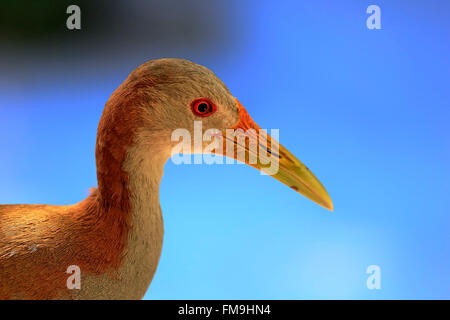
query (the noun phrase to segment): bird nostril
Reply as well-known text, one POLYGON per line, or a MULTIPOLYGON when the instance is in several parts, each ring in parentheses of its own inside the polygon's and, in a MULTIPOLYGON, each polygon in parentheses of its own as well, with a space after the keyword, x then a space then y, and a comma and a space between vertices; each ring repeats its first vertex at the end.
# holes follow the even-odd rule
POLYGON ((270 148, 268 147, 266 147, 266 149, 267 153, 274 156, 279 158, 280 159, 282 158, 281 154, 274 154, 270 148))

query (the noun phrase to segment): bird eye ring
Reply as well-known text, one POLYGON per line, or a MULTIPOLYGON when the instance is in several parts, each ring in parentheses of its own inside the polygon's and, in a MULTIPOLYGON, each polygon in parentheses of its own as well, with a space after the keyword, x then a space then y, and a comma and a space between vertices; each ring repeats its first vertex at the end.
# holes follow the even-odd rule
POLYGON ((201 98, 194 100, 191 104, 192 112, 197 116, 202 117, 206 117, 210 115, 216 111, 216 106, 209 100, 205 98, 201 98))

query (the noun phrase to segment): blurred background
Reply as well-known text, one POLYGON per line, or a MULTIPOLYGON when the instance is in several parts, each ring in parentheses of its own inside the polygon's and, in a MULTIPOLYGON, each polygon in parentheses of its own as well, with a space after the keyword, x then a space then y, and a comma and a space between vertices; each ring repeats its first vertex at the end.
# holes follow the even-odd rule
POLYGON ((145 299, 450 299, 450 227, 449 204, 450 180, 450 100, 449 96, 450 2, 445 0, 411 1, 401 0, 231 1, 137 1, 24 1, 2 0, 0 9, 0 203, 73 204, 86 197, 89 188, 97 185, 94 152, 97 125, 104 105, 109 96, 134 68, 146 61, 162 57, 180 57, 207 66, 223 80, 262 128, 280 128, 280 141, 312 170, 328 190, 336 210, 331 213, 249 166, 231 165, 177 165, 167 162, 161 188, 161 205, 165 222, 164 246, 157 272, 145 299), (68 30, 66 9, 71 3, 81 7, 81 30, 68 30), (372 4, 381 7, 381 30, 368 30, 366 8, 372 4), (368 290, 366 269, 371 264, 381 268, 381 290, 368 290), (208 197, 197 198, 198 191, 208 190, 208 197))

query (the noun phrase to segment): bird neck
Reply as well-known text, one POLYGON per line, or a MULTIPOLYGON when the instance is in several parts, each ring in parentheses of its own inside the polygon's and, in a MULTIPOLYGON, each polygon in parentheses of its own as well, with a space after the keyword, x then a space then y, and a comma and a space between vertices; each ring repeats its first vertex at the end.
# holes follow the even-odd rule
POLYGON ((126 246, 124 263, 120 271, 122 279, 128 279, 128 284, 121 288, 126 288, 135 294, 137 298, 142 298, 151 282, 156 271, 162 249, 164 228, 162 214, 159 202, 159 187, 163 173, 163 169, 166 159, 163 152, 159 152, 154 148, 144 148, 138 144, 129 149, 128 156, 122 168, 129 174, 128 183, 128 190, 130 197, 129 201, 131 210, 130 221, 130 227, 126 246))
MULTIPOLYGON (((98 192, 105 219, 112 219, 123 225, 116 237, 122 237, 123 241, 120 251, 121 261, 116 273, 120 281, 113 283, 108 282, 105 286, 111 286, 111 297, 118 298, 118 292, 125 297, 142 298, 147 290, 156 271, 162 248, 164 228, 162 215, 159 203, 159 187, 163 173, 164 164, 167 160, 166 153, 155 147, 141 143, 142 139, 137 138, 132 145, 125 148, 124 162, 120 163, 115 157, 108 163, 102 163, 98 170, 99 187, 98 192), (115 217, 105 218, 111 214, 115 217)), ((97 158, 105 159, 104 152, 112 158, 110 148, 103 148, 103 152, 97 152, 97 158)), ((104 232, 111 232, 109 229, 104 232)))
POLYGON ((120 107, 121 100, 113 94, 106 106, 99 124, 96 148, 96 153, 99 201, 106 215, 111 214, 116 215, 115 219, 123 224, 123 243, 120 250, 121 262, 117 273, 121 280, 117 288, 112 288, 110 292, 122 292, 124 296, 140 298, 144 295, 154 275, 162 249, 163 235, 163 221, 159 203, 159 187, 163 173, 164 164, 171 154, 159 144, 157 137, 152 137, 150 131, 139 130, 139 115, 129 108, 120 107))

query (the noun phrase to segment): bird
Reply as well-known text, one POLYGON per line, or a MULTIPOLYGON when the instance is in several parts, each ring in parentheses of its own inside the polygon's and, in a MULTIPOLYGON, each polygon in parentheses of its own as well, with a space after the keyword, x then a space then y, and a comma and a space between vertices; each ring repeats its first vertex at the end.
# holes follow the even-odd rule
MULTIPOLYGON (((268 171, 267 161, 250 161, 251 148, 249 143, 262 136, 260 128, 226 86, 210 69, 190 61, 176 58, 161 58, 146 62, 132 71, 124 81, 111 95, 105 104, 98 126, 95 150, 97 185, 86 198, 73 205, 46 205, 14 204, 0 205, 0 299, 82 299, 142 299, 148 289, 156 271, 162 250, 164 227, 159 201, 159 188, 165 163, 173 156, 172 151, 179 141, 173 141, 172 132, 181 128, 194 134, 195 122, 201 122, 203 132, 212 129, 219 141, 217 145, 224 146, 228 143, 236 147, 240 145, 245 158, 239 158, 239 152, 226 153, 218 148, 209 152, 240 160, 262 171, 268 171), (225 132, 229 130, 255 130, 243 143, 226 137, 225 132), (70 287, 77 281, 70 279, 74 274, 79 269, 79 286, 70 287)), ((305 165, 274 139, 268 135, 257 144, 259 149, 279 159, 279 168, 271 176, 325 208, 333 211, 333 204, 329 195, 321 183, 305 165)), ((199 153, 207 153, 207 142, 202 142, 199 153)))

